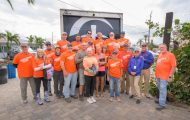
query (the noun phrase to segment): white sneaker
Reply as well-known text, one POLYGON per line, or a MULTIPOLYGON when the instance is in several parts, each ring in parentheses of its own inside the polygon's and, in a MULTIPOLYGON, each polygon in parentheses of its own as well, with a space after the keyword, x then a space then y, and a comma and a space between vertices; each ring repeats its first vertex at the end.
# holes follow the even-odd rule
POLYGON ((91 100, 95 103, 96 101, 93 96, 92 98, 91 96, 91 100))
POLYGON ((87 101, 88 103, 92 104, 93 102, 91 98, 88 98, 87 101))
POLYGON ((23 100, 23 104, 27 104, 29 102, 27 100, 23 100))

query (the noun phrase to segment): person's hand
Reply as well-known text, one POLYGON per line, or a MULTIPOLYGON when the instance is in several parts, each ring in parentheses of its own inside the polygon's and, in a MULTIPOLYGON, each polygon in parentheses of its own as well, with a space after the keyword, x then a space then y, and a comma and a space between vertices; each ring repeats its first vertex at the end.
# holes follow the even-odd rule
POLYGON ((65 71, 64 70, 63 74, 66 78, 67 77, 69 73, 65 71))
POLYGON ((44 66, 40 66, 40 70, 43 70, 44 68, 44 66))
POLYGON ((171 76, 169 76, 168 81, 168 82, 172 82, 173 80, 171 76))
POLYGON ((135 72, 131 72, 132 75, 135 75, 137 73, 135 72))

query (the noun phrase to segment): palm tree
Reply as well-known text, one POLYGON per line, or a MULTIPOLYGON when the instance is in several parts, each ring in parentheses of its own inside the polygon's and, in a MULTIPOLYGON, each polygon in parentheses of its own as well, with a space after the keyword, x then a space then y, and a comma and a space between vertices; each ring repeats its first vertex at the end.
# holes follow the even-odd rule
POLYGON ((20 45, 19 36, 18 34, 12 34, 11 32, 7 31, 6 31, 4 35, 4 37, 6 41, 6 46, 8 50, 9 51, 11 47, 11 46, 14 42, 16 45, 20 45))
POLYGON ((141 46, 143 42, 143 39, 139 39, 137 42, 137 44, 139 44, 141 46))
POLYGON ((147 39, 148 35, 144 35, 145 43, 147 43, 147 39))
POLYGON ((40 37, 35 36, 35 44, 36 44, 38 48, 42 48, 44 43, 45 43, 45 39, 44 39, 40 37))
MULTIPOLYGON (((9 4, 13 11, 14 8, 11 2, 11 0, 6 0, 9 4)), ((35 2, 35 0, 27 0, 28 2, 28 4, 34 4, 35 2)))
MULTIPOLYGON (((3 38, 6 42, 7 53, 11 48, 11 46, 14 42, 16 45, 20 45, 19 36, 18 34, 12 34, 11 32, 7 31, 4 33, 0 33, 0 39, 3 38)), ((5 56, 5 50, 4 47, 2 51, 4 56, 5 56)))
POLYGON ((30 47, 31 47, 34 41, 34 36, 30 35, 29 37, 25 37, 28 39, 28 43, 30 47))

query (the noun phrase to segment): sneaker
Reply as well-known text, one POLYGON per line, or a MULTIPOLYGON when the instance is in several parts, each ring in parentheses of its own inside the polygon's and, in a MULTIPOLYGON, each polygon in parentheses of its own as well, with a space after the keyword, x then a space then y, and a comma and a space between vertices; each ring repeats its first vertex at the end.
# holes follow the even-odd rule
POLYGON ((167 108, 164 106, 160 106, 160 104, 157 108, 156 106, 156 110, 161 111, 167 108))
POLYGON ((70 97, 74 98, 72 99, 78 99, 78 96, 74 95, 70 97))
POLYGON ((88 103, 92 104, 93 102, 91 98, 88 98, 87 101, 88 103))
POLYGON ((152 98, 151 95, 147 94, 149 95, 144 95, 147 97, 145 98, 151 99, 152 98))
POLYGON ((122 102, 121 101, 120 97, 118 97, 116 98, 118 102, 122 102))
POLYGON ((50 96, 54 95, 52 94, 50 90, 49 95, 50 96))
POLYGON ((123 91, 119 92, 122 94, 125 92, 123 91))
POLYGON ((65 98, 65 100, 67 103, 71 103, 71 99, 69 98, 65 98))
POLYGON ((112 102, 113 102, 113 97, 110 97, 109 101, 112 102))
POLYGON ((130 99, 134 98, 134 95, 130 95, 129 97, 130 99))
POLYGON ((91 96, 91 100, 95 103, 96 101, 93 96, 92 98, 91 96))
POLYGON ((28 102, 28 100, 23 100, 23 104, 27 104, 28 102))
POLYGON ((80 101, 84 101, 83 95, 79 95, 79 99, 80 101))
POLYGON ((159 104, 159 100, 157 100, 153 101, 157 104, 159 104))
POLYGON ((136 102, 136 104, 140 104, 141 103, 140 99, 137 99, 136 102))

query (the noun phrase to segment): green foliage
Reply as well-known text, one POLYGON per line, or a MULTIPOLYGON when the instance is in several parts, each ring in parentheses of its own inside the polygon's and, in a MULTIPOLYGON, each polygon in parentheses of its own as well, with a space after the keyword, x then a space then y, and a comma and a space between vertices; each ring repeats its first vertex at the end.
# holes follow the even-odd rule
MULTIPOLYGON (((14 8, 12 4, 11 0, 6 0, 12 9, 13 11, 14 9, 14 8)), ((35 2, 35 0, 27 0, 28 4, 34 4, 35 2)))
POLYGON ((44 39, 40 37, 34 36, 34 41, 36 45, 36 47, 41 48, 42 48, 44 43, 45 43, 45 39, 44 39))
POLYGON ((20 45, 19 36, 18 34, 12 34, 11 32, 7 31, 4 33, 0 33, 0 38, 4 38, 6 41, 6 46, 9 51, 13 42, 14 43, 17 45, 20 45))

